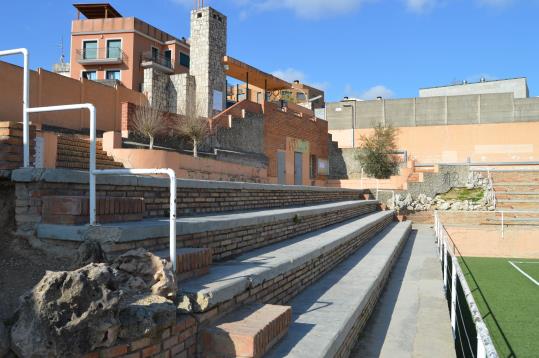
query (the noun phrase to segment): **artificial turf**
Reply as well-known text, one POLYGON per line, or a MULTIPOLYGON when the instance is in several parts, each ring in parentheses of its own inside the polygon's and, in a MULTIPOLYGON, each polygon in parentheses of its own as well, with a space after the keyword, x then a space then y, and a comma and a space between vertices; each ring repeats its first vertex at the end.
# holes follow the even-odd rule
MULTIPOLYGON (((489 331, 500 357, 539 357, 539 287, 512 266, 508 261, 519 262, 539 262, 539 258, 535 260, 496 258, 465 257, 460 259, 462 268, 466 276, 467 281, 489 331)), ((537 281, 539 281, 539 263, 533 264, 529 263, 517 264, 520 268, 537 281)))

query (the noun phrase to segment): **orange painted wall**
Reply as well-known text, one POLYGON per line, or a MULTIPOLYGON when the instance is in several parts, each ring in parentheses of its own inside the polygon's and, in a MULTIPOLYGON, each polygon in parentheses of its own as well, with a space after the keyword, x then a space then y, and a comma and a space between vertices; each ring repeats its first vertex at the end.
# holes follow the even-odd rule
MULTIPOLYGON (((410 159, 416 159, 417 164, 428 163, 459 163, 466 162, 469 157, 472 162, 494 162, 539 161, 539 122, 520 122, 518 123, 479 124, 437 126, 405 127, 398 128, 398 145, 399 149, 407 150, 410 159)), ((351 130, 334 130, 330 132, 333 136, 333 140, 339 141, 340 145, 350 146, 351 130)), ((355 130, 356 147, 360 144, 360 136, 372 134, 372 129, 355 130)))
MULTIPOLYGON (((121 131, 121 102, 128 101, 141 104, 146 102, 146 98, 143 94, 121 87, 115 88, 87 80, 80 81, 59 75, 39 68, 37 72, 31 70, 30 83, 30 103, 31 107, 81 103, 91 103, 96 106, 97 120, 97 129, 105 131, 115 130, 121 131)), ((23 71, 21 67, 0 61, 0 108, 0 120, 22 121, 22 79, 23 71)), ((29 118, 35 124, 43 124, 77 130, 89 128, 89 119, 86 111, 70 111, 33 114, 29 118)))

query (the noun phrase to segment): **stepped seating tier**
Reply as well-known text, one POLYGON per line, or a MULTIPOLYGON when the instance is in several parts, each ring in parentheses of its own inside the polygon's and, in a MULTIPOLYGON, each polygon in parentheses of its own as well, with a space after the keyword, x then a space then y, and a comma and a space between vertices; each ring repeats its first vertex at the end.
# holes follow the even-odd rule
MULTIPOLYGON (((64 135, 58 136, 57 151, 57 157, 56 168, 63 168, 85 170, 89 169, 90 145, 88 139, 83 137, 64 135)), ((123 163, 115 162, 113 158, 107 155, 107 153, 103 151, 101 141, 96 141, 96 165, 98 169, 110 169, 123 168, 123 163)))
MULTIPOLYGON (((277 242, 361 215, 375 211, 377 207, 377 201, 357 200, 279 209, 269 209, 221 214, 215 214, 177 218, 177 247, 202 247, 211 248, 214 260, 222 260, 258 247, 277 242)), ((169 220, 164 218, 158 219, 150 218, 143 221, 102 225, 97 228, 84 225, 75 226, 44 224, 38 224, 37 237, 43 240, 59 240, 77 244, 88 238, 100 241, 105 251, 110 254, 121 253, 128 249, 142 247, 156 251, 168 249, 169 245, 169 220)))
POLYGON ((409 235, 411 228, 410 221, 391 224, 328 274, 302 292, 288 303, 292 308, 293 320, 288 333, 265 357, 271 358, 294 357, 300 358, 307 357, 348 357, 375 306, 393 265, 400 253, 409 235))
POLYGON ((204 322, 227 313, 236 306, 253 302, 279 304, 286 302, 350 255, 393 220, 394 212, 386 211, 373 213, 284 241, 251 251, 231 260, 213 265, 207 275, 181 283, 179 287, 180 309, 187 313, 201 313, 196 316, 199 321, 204 322))

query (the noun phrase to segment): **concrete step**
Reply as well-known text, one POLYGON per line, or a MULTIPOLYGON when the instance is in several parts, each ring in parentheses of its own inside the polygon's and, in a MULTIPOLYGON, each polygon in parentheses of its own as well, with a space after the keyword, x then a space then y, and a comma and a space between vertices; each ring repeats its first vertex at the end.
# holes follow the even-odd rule
POLYGON ((496 209, 499 210, 503 209, 516 210, 539 210, 539 200, 535 199, 498 199, 496 209))
POLYGON ((206 358, 229 357, 240 357, 259 358, 286 334, 291 321, 291 310, 289 306, 254 304, 249 304, 235 311, 223 318, 213 326, 203 329, 201 333, 203 354, 202 352, 202 357, 206 358))
POLYGON ((392 267, 399 255, 411 231, 411 222, 402 222, 389 225, 355 253, 322 278, 289 302, 293 313, 293 321, 286 337, 267 353, 267 358, 295 357, 299 358, 308 357, 312 358, 323 357, 347 357, 354 346, 370 315, 386 282, 392 267))
POLYGON ((491 172, 492 179, 495 183, 512 182, 525 182, 523 181, 532 182, 539 182, 539 171, 527 170, 529 171, 517 171, 495 172, 491 172))
POLYGON ((497 192, 495 197, 499 200, 517 200, 524 199, 528 200, 530 199, 539 201, 539 191, 506 191, 502 192, 497 192))
POLYGON ((498 184, 494 183, 494 189, 497 194, 505 192, 539 192, 539 183, 521 182, 515 182, 511 183, 506 183, 498 184))
POLYGON ((226 313, 240 305, 253 302, 281 304, 286 302, 350 255, 386 226, 393 221, 394 212, 389 211, 374 213, 282 242, 248 252, 232 260, 213 265, 208 275, 182 283, 179 288, 180 309, 190 313, 200 313, 197 318, 201 323, 226 313))
MULTIPOLYGON (((280 209, 266 209, 243 212, 236 212, 225 214, 208 214, 195 217, 183 217, 177 219, 177 247, 202 247, 211 248, 214 260, 223 260, 253 249, 281 241, 365 214, 374 212, 377 207, 377 201, 356 200, 280 209)), ((103 242, 103 249, 109 254, 121 253, 130 248, 143 247, 155 251, 167 249, 169 245, 169 221, 165 218, 152 218, 136 222, 100 225, 99 230, 86 226, 64 226, 41 224, 37 228, 39 238, 48 240, 81 241, 87 236, 103 242)))

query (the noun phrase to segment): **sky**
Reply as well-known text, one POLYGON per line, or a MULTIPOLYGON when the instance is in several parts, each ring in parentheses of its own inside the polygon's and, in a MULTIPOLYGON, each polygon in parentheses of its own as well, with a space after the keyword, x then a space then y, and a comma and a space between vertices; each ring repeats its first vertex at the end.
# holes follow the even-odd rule
MULTIPOLYGON (((291 81, 298 80, 326 90, 326 100, 334 101, 346 96, 368 99, 380 96, 387 98, 417 97, 419 88, 444 85, 464 80, 477 81, 482 77, 489 79, 527 77, 531 96, 539 96, 539 0, 204 0, 208 4, 228 16, 228 55, 291 81)), ((0 14, 0 49, 28 47, 31 54, 31 66, 48 69, 59 60, 61 53, 60 45, 63 36, 67 56, 69 52, 70 21, 76 18, 76 11, 72 6, 73 0, 21 0, 8 2, 0 14)), ((135 16, 177 37, 189 37, 189 12, 193 5, 193 0, 109 0, 123 16, 135 16)), ((9 58, 10 62, 18 63, 18 60, 9 58)))

